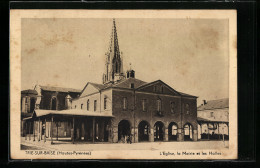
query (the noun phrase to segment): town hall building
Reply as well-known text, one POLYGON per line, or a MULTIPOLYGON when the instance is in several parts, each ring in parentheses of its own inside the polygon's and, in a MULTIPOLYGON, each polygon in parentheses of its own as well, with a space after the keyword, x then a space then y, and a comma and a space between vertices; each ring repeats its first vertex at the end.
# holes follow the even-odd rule
POLYGON ((32 92, 35 100, 35 110, 31 111, 32 115, 23 119, 26 124, 25 129, 28 128, 32 131, 25 131, 25 136, 34 140, 49 140, 52 142, 64 138, 69 138, 74 143, 78 141, 95 142, 110 142, 112 143, 125 142, 128 137, 132 142, 161 141, 197 141, 198 137, 197 108, 197 97, 176 90, 162 81, 158 80, 151 82, 146 82, 136 78, 135 72, 132 68, 124 72, 123 63, 120 51, 115 20, 113 20, 112 32, 109 50, 106 54, 105 70, 102 76, 102 84, 88 82, 81 91, 63 88, 40 86, 32 92))

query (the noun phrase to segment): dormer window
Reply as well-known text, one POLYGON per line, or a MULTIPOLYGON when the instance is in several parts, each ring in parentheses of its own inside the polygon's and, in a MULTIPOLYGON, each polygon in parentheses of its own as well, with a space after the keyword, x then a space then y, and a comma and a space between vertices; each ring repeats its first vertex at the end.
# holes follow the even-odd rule
POLYGON ((134 83, 131 83, 130 87, 133 88, 134 88, 134 83))

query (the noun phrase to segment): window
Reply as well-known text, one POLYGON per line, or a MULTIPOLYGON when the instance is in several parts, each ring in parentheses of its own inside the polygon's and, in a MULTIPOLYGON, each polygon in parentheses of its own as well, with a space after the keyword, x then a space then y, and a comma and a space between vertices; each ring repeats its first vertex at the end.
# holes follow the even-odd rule
POLYGON ((89 98, 87 101, 87 111, 89 111, 89 98))
POLYGON ((186 113, 186 114, 190 114, 190 109, 189 104, 187 104, 185 105, 186 113))
POLYGON ((131 88, 134 88, 134 83, 131 83, 131 88))
POLYGON ((211 112, 210 113, 210 117, 214 117, 213 113, 214 114, 215 113, 211 112))
POLYGON ((96 109, 97 107, 97 100, 94 100, 94 111, 98 110, 96 109))
POLYGON ((104 98, 104 109, 107 109, 107 98, 104 98))
POLYGON ((81 109, 83 109, 83 104, 81 104, 81 109))
POLYGON ((157 92, 157 86, 154 86, 154 92, 157 92))
POLYGON ((56 97, 52 97, 51 102, 51 110, 57 110, 57 98, 56 97))
POLYGON ((157 99, 157 111, 160 112, 161 112, 161 100, 159 99, 157 99))
POLYGON ((142 102, 142 110, 144 111, 148 110, 146 108, 146 99, 143 99, 142 102))
POLYGON ((163 86, 161 86, 161 93, 163 93, 163 86))
POLYGON ((126 110, 127 108, 127 98, 125 96, 123 99, 123 110, 126 110))
POLYGON ((171 113, 174 113, 175 111, 175 102, 171 102, 170 105, 171 113))
POLYGON ((75 104, 75 110, 77 106, 75 104))

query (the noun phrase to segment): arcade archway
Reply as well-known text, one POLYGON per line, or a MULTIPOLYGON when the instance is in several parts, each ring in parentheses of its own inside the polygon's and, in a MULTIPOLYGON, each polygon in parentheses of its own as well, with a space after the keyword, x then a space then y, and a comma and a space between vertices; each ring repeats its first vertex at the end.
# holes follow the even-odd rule
POLYGON ((171 122, 168 127, 168 133, 169 139, 167 140, 172 141, 177 141, 177 130, 178 128, 176 123, 172 122, 171 122))
POLYGON ((193 137, 192 132, 193 134, 193 128, 191 124, 190 123, 186 123, 184 126, 184 141, 192 141, 193 137))
POLYGON ((138 138, 139 142, 145 141, 149 141, 149 128, 150 130, 149 125, 150 124, 146 121, 141 121, 138 126, 138 138))
POLYGON ((164 125, 161 121, 157 121, 154 125, 154 141, 163 141, 164 133, 164 125))
POLYGON ((130 137, 131 132, 130 129, 130 125, 129 121, 125 120, 123 120, 119 122, 118 127, 118 141, 125 141, 125 140, 129 135, 130 137))

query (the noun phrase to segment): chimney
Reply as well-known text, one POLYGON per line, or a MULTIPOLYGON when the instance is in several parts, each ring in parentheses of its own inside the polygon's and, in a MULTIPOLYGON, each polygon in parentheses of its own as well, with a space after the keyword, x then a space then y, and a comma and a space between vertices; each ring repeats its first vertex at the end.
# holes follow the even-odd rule
POLYGON ((203 100, 203 104, 206 105, 207 103, 207 101, 205 100, 203 100))

